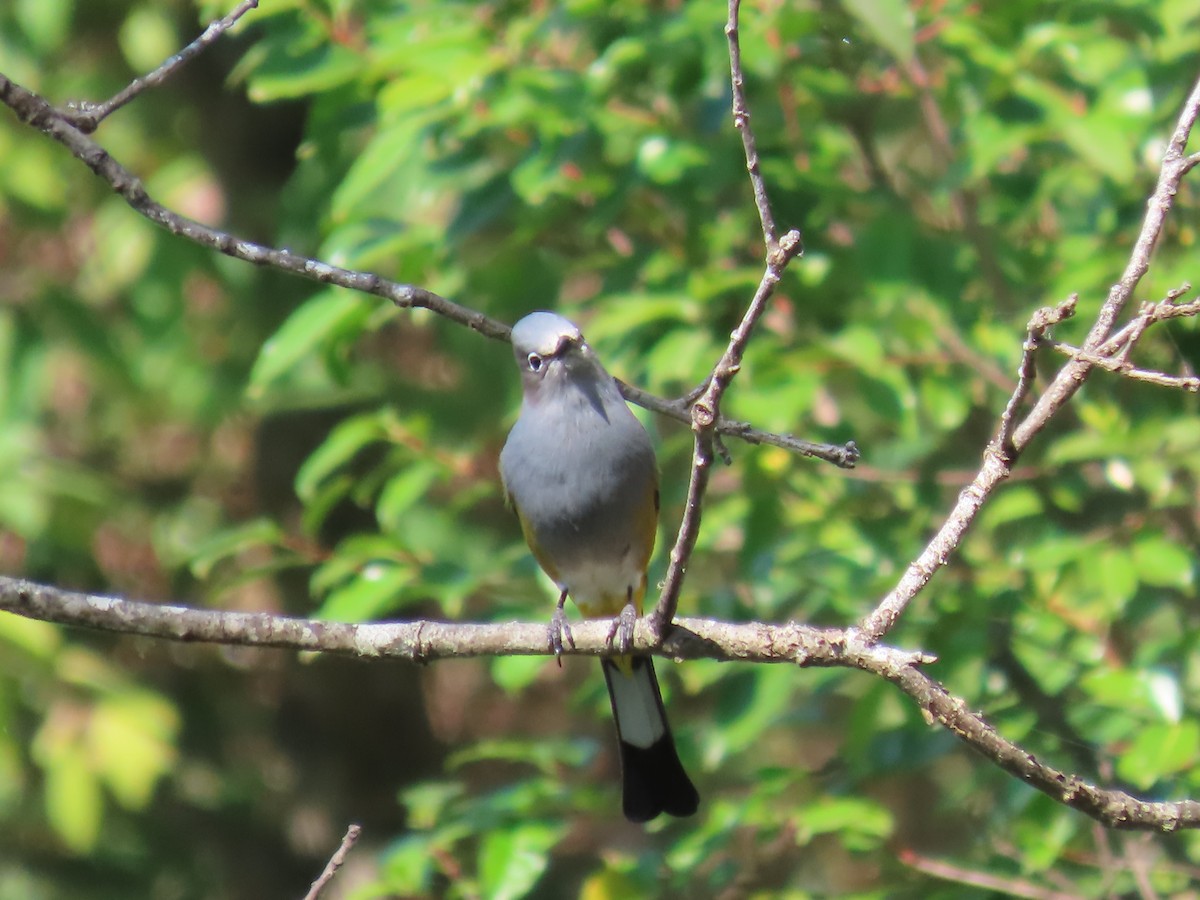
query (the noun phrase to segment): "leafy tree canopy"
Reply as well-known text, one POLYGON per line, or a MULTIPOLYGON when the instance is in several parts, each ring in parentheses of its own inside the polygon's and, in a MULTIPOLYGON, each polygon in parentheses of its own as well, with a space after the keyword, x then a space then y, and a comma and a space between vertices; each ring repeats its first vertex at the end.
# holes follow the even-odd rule
MULTIPOLYGON (((1149 837, 1107 832, 970 753, 886 682, 847 670, 694 662, 660 668, 680 746, 705 798, 697 818, 640 829, 620 820, 607 704, 594 664, 515 658, 440 663, 421 669, 165 644, 75 631, 5 615, 0 628, 0 898, 301 896, 351 820, 365 833, 333 887, 346 897, 967 896, 1032 889, 1095 897, 1182 892, 1200 866, 1196 832, 1149 837)), ((740 20, 746 91, 776 220, 806 237, 755 336, 723 411, 763 429, 862 447, 864 461, 850 473, 781 450, 726 441, 733 463, 715 471, 680 613, 730 620, 852 625, 891 588, 973 476, 1012 389, 1031 312, 1078 292, 1080 313, 1052 335, 1077 347, 1129 256, 1172 124, 1200 68, 1195 2, 1002 3, 798 0, 747 5, 740 20)), ((440 318, 228 259, 156 229, 59 148, 5 114, 0 154, 0 572, 127 596, 354 621, 420 617, 478 621, 547 618, 557 591, 539 574, 499 493, 495 459, 520 395, 508 347, 440 318)), ((102 123, 97 139, 171 209, 255 240, 424 287, 509 323, 533 308, 555 308, 579 322, 613 374, 665 397, 687 393, 717 360, 762 274, 762 236, 731 114, 724 3, 462 3, 367 0, 266 0, 203 56, 102 123)), ((1194 395, 1099 372, 1027 452, 945 568, 887 640, 938 655, 930 673, 1039 758, 1153 800, 1200 794, 1196 601, 1200 427, 1194 395)), ((0 72, 57 103, 107 97, 175 52, 226 5, 22 0, 0 7, 0 72)), ((1137 299, 1155 301, 1197 277, 1195 180, 1184 183, 1137 299)), ((687 426, 647 414, 662 468, 664 547, 682 512, 693 441, 687 426)), ((1138 347, 1138 366, 1186 375, 1200 357, 1193 320, 1159 323, 1138 347)), ((1046 347, 1035 357, 1043 380, 1065 360, 1046 347)))

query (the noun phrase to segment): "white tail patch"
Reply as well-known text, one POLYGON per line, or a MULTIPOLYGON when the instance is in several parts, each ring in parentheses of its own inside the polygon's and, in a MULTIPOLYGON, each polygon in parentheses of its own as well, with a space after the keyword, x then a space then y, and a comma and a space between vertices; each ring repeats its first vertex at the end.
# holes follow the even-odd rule
POLYGON ((613 707, 621 739, 625 742, 643 749, 651 747, 663 737, 667 728, 664 714, 657 696, 651 668, 647 663, 634 665, 629 675, 615 665, 607 668, 608 679, 612 693, 613 707))

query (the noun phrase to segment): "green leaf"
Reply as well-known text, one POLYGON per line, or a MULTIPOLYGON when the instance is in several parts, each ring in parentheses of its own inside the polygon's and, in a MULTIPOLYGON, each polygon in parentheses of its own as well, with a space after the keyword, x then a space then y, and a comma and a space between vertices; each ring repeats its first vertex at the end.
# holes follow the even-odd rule
POLYGON ((961 379, 929 373, 919 380, 919 402, 925 416, 941 431, 950 431, 962 425, 971 408, 971 398, 962 388, 961 379))
POLYGON ((174 27, 174 19, 164 8, 147 4, 135 8, 124 21, 119 33, 119 42, 126 61, 135 72, 150 72, 179 50, 180 42, 174 27))
POLYGON ((660 184, 671 184, 679 181, 692 169, 703 166, 708 163, 708 154, 698 147, 693 145, 669 140, 660 136, 652 136, 643 142, 638 149, 637 160, 638 170, 653 182, 660 184))
POLYGON ((887 49, 898 62, 906 64, 912 60, 915 52, 915 38, 913 16, 909 5, 901 0, 843 0, 843 7, 861 22, 870 37, 887 49))
MULTIPOLYGON (((25 35, 41 55, 50 53, 61 47, 69 30, 74 13, 74 0, 16 0, 14 11, 16 19, 25 35)), ((164 58, 174 52, 174 47, 159 59, 152 65, 156 65, 164 58)))
POLYGON ((797 827, 796 838, 798 845, 803 846, 808 844, 816 837, 823 834, 839 834, 851 849, 866 849, 880 844, 892 835, 894 823, 891 813, 881 805, 866 799, 850 797, 831 798, 803 806, 794 813, 793 820, 797 827))
POLYGON ((557 843, 565 830, 565 825, 537 822, 516 825, 504 830, 494 830, 485 835, 480 850, 479 878, 485 896, 502 900, 524 897, 540 878, 547 866, 549 850, 557 843))
POLYGON ((1163 778, 1195 767, 1200 749, 1200 723, 1190 720, 1172 724, 1156 724, 1148 726, 1137 734, 1131 747, 1117 761, 1117 775, 1144 791, 1163 778))
POLYGON ((189 564, 190 569, 197 578, 207 579, 216 565, 224 560, 256 547, 265 546, 275 546, 282 542, 284 535, 282 528, 271 519, 259 518, 218 532, 196 546, 189 564))
POLYGON ((15 615, 2 615, 0 619, 0 641, 6 642, 35 658, 45 660, 50 659, 62 644, 62 633, 60 629, 49 623, 15 615))
POLYGON ((316 355, 318 349, 326 346, 334 339, 357 331, 368 319, 376 307, 375 303, 363 297, 338 290, 321 293, 311 298, 293 312, 275 334, 263 344, 250 375, 248 387, 251 396, 260 396, 269 385, 282 377, 303 361, 316 355))
POLYGON ((419 830, 427 830, 432 829, 449 818, 451 805, 462 796, 464 789, 458 782, 438 781, 418 783, 401 792, 401 799, 407 813, 410 827, 419 830))
POLYGON ((259 103, 304 97, 308 95, 334 89, 350 82, 363 69, 365 62, 360 55, 345 47, 334 45, 320 45, 293 53, 280 51, 269 56, 258 65, 250 79, 249 97, 259 103))
POLYGON ((735 701, 727 708, 718 709, 717 714, 722 727, 706 745, 706 754, 711 764, 745 750, 763 739, 764 730, 778 723, 792 705, 797 687, 794 679, 789 679, 781 668, 764 667, 740 680, 743 690, 737 692, 735 701))
POLYGON ((52 828, 72 851, 81 854, 90 852, 95 846, 99 837, 104 807, 99 781, 83 748, 77 744, 61 745, 48 764, 44 764, 45 792, 44 796, 47 818, 52 828))
POLYGON ((1043 511, 1043 505, 1041 497, 1035 489, 1026 485, 1013 485, 1003 487, 995 494, 981 512, 981 519, 987 529, 1041 515, 1043 511))
POLYGON ((337 425, 317 449, 305 461, 296 477, 296 492, 300 499, 309 502, 315 498, 322 485, 350 463, 361 452, 372 444, 386 440, 387 436, 386 416, 378 412, 371 412, 349 418, 337 425))
MULTIPOLYGON (((481 740, 451 756, 447 762, 448 769, 456 769, 468 764, 481 761, 499 761, 535 767, 546 776, 556 774, 564 768, 577 768, 585 764, 591 755, 592 742, 583 740, 548 740, 532 741, 520 739, 481 740)), ((544 664, 547 660, 535 658, 544 664)))
POLYGON ((516 695, 533 683, 548 663, 544 658, 532 656, 508 656, 492 659, 491 666, 492 678, 499 687, 510 695, 516 695))
POLYGON ((398 607, 402 599, 410 596, 405 590, 416 580, 417 574, 409 565, 390 560, 379 560, 370 563, 364 567, 360 575, 330 592, 315 614, 318 618, 344 622, 358 622, 376 619, 398 607))
POLYGON ((376 507, 376 514, 383 531, 397 531, 403 524, 403 520, 424 497, 430 486, 442 476, 441 468, 436 461, 414 459, 411 464, 388 481, 380 495, 376 507))
POLYGON ((1135 540, 1133 547, 1133 556, 1137 569, 1138 576, 1143 583, 1155 586, 1188 589, 1193 583, 1193 576, 1195 563, 1190 553, 1179 545, 1159 535, 1144 535, 1135 540))
POLYGON ((385 882, 392 893, 409 896, 426 894, 436 869, 436 851, 440 849, 436 838, 429 834, 408 834, 391 845, 383 856, 382 869, 385 882))
POLYGON ((88 731, 88 746, 98 774, 104 779, 119 802, 128 809, 141 809, 146 805, 156 782, 170 771, 176 757, 174 742, 179 726, 179 717, 174 707, 163 698, 145 691, 123 691, 104 700, 95 707, 88 731))

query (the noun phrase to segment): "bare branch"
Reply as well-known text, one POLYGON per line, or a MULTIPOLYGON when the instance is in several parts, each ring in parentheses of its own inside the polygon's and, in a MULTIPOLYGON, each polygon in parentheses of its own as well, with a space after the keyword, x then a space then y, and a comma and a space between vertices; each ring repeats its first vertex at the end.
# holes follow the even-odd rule
MULTIPOLYGON (((441 659, 507 655, 541 656, 551 654, 544 623, 460 623, 425 621, 353 624, 313 620, 262 613, 231 612, 132 601, 114 597, 75 592, 0 576, 0 610, 48 622, 168 640, 309 651, 364 658, 385 658, 424 662, 441 659)), ((677 659, 702 658, 759 662, 788 662, 804 665, 844 665, 844 632, 793 624, 777 626, 720 622, 701 619, 679 619, 666 642, 659 642, 643 620, 638 621, 631 649, 677 659)), ((603 619, 588 619, 571 625, 575 645, 565 644, 561 655, 606 656, 615 652, 608 637, 611 622, 603 619)), ((924 661, 927 656, 880 646, 871 658, 888 659, 899 665, 924 661)))
POLYGON ((985 452, 983 466, 972 481, 960 494, 949 516, 918 557, 907 568, 897 584, 859 625, 862 635, 871 640, 878 640, 891 629, 906 607, 929 582, 937 571, 949 561, 986 499, 1000 482, 1011 473, 1011 459, 993 444, 985 452))
MULTIPOLYGON (((1200 827, 1200 801, 1145 802, 1121 791, 1106 790, 1040 762, 1034 755, 1002 737, 978 714, 920 669, 937 661, 931 655, 882 646, 854 629, 829 629, 795 624, 731 623, 700 619, 679 619, 662 644, 644 619, 636 624, 633 649, 678 659, 701 658, 858 669, 888 680, 967 745, 1037 789, 1113 828, 1166 831, 1200 827)), ((313 651, 366 658, 395 658, 418 662, 451 657, 514 655, 550 655, 544 623, 449 623, 428 621, 358 624, 325 622, 265 614, 235 613, 151 604, 69 591, 0 576, 0 610, 50 622, 170 640, 313 651)), ((586 620, 572 626, 576 646, 563 648, 566 655, 605 655, 613 652, 608 640, 609 621, 586 620)))
POLYGON ((1050 327, 1074 315, 1078 300, 1078 294, 1072 294, 1055 308, 1045 307, 1038 310, 1031 319, 1027 327, 1027 336, 1022 348, 1022 357, 1018 370, 1018 383, 1001 416, 1000 423, 993 445, 1007 455, 1012 451, 1012 433, 1016 423, 1016 413, 1031 391, 1035 375, 1034 358, 1037 349, 1050 327))
POLYGON ((87 134, 92 133, 106 117, 135 98, 147 89, 161 85, 185 64, 218 39, 236 23, 249 10, 257 8, 259 0, 243 0, 236 8, 225 16, 210 23, 203 33, 179 52, 169 58, 151 73, 136 79, 116 95, 102 103, 83 101, 68 103, 63 115, 81 131, 87 134))
POLYGON ((1039 761, 1033 754, 1000 736, 979 714, 970 711, 964 701, 950 694, 942 685, 912 666, 875 672, 892 682, 962 741, 1005 770, 1061 803, 1075 809, 1112 828, 1169 832, 1184 828, 1200 827, 1200 802, 1189 800, 1169 802, 1145 802, 1123 791, 1097 788, 1079 777, 1062 772, 1039 761))
MULTIPOLYGON (((22 121, 59 142, 118 193, 134 210, 172 234, 252 264, 270 266, 310 280, 378 296, 402 308, 424 308, 495 340, 508 341, 510 328, 506 324, 419 287, 390 281, 374 274, 344 269, 295 253, 262 245, 187 219, 156 202, 146 191, 140 180, 40 96, 21 87, 0 72, 0 101, 12 108, 22 121)), ((849 469, 859 457, 853 442, 842 446, 813 443, 790 435, 765 432, 738 421, 720 419, 715 431, 753 443, 765 443, 849 469)), ((686 406, 677 401, 665 400, 622 383, 622 393, 630 402, 690 424, 691 418, 686 406)))
MULTIPOLYGON (((684 513, 669 559, 668 568, 655 609, 648 618, 653 633, 661 637, 675 614, 686 571, 699 534, 703 499, 708 484, 722 396, 737 373, 749 339, 788 264, 804 251, 801 235, 794 228, 777 241, 775 224, 761 170, 745 94, 738 26, 740 0, 729 0, 726 34, 728 40, 731 76, 733 120, 742 137, 744 153, 764 237, 766 268, 754 295, 722 356, 713 369, 700 394, 690 405, 691 426, 695 436, 692 466, 684 513)), ((857 447, 851 444, 841 449, 857 460, 857 447)))
MULTIPOLYGON (((693 460, 684 514, 670 557, 659 600, 650 618, 653 631, 661 635, 674 616, 687 566, 699 534, 703 497, 707 487, 713 456, 713 442, 721 398, 740 368, 740 363, 754 326, 764 311, 786 266, 802 249, 799 232, 789 231, 768 255, 767 265, 755 295, 738 326, 731 335, 729 344, 714 369, 703 394, 691 407, 692 428, 695 433, 693 460)), ((857 448, 852 448, 856 458, 857 448)))
MULTIPOLYGON (((993 441, 985 451, 982 467, 969 486, 963 490, 945 522, 915 561, 909 565, 896 586, 858 626, 866 640, 878 640, 893 626, 908 605, 953 554, 991 491, 1011 473, 1012 467, 1022 451, 1081 387, 1096 364, 1076 357, 1064 365, 1027 415, 1015 428, 1002 417, 997 434, 1006 438, 1003 447, 993 441)), ((1158 239, 1187 166, 1183 151, 1200 110, 1200 79, 1185 104, 1163 158, 1158 182, 1123 276, 1111 289, 1084 344, 1084 351, 1093 354, 1108 341, 1114 322, 1149 267, 1149 256, 1158 239)), ((1129 338, 1140 331, 1129 325, 1123 330, 1129 338)), ((1168 300, 1164 309, 1182 309, 1168 300)), ((1016 408, 1011 399, 1004 415, 1016 408)), ((1014 401, 1023 389, 1019 381, 1014 401)), ((1029 362, 1023 356, 1022 371, 1029 362)), ((1163 312, 1165 318, 1176 314, 1163 312)))
MULTIPOLYGON (((1084 351, 1094 352, 1108 339, 1116 320, 1149 267, 1150 256, 1159 237, 1183 176, 1190 168, 1183 153, 1200 110, 1200 80, 1198 80, 1185 103, 1164 154, 1156 187, 1148 202, 1143 224, 1122 277, 1111 289, 1083 345, 1084 351)), ((1081 388, 1093 365, 1085 360, 1073 360, 1066 364, 1026 418, 1013 433, 1013 444, 1016 452, 1021 452, 1051 418, 1081 388)))
POLYGON ((1174 318, 1191 317, 1200 314, 1200 298, 1184 303, 1177 303, 1178 297, 1191 290, 1191 284, 1183 284, 1180 289, 1171 290, 1165 299, 1155 304, 1145 303, 1137 316, 1129 322, 1093 351, 1098 356, 1110 357, 1122 352, 1135 339, 1135 335, 1139 339, 1149 325, 1174 318))
POLYGON ((775 248, 777 232, 760 166, 755 137, 750 126, 750 115, 744 90, 744 75, 741 62, 738 19, 741 0, 730 0, 728 7, 728 16, 725 32, 728 42, 731 73, 733 121, 742 138, 744 153, 765 242, 768 253, 775 248))
POLYGON ((339 847, 330 859, 321 874, 312 885, 304 900, 317 900, 324 889, 332 879, 338 870, 344 863, 348 854, 360 836, 362 829, 359 824, 351 824, 343 837, 339 847))
POLYGON ((1200 377, 1192 376, 1175 376, 1155 371, 1137 368, 1128 362, 1124 352, 1118 357, 1101 356, 1062 342, 1053 341, 1047 342, 1048 346, 1076 360, 1087 362, 1097 367, 1120 374, 1131 379, 1150 383, 1166 387, 1176 388, 1193 393, 1200 392, 1200 377))
POLYGON ((140 180, 54 109, 41 97, 21 87, 0 73, 0 100, 13 109, 21 120, 62 144, 76 157, 107 183, 136 211, 171 233, 238 259, 258 265, 267 265, 324 284, 333 284, 384 298, 403 308, 425 308, 490 337, 507 340, 509 328, 490 318, 416 286, 392 282, 373 274, 351 271, 300 255, 245 240, 178 215, 151 198, 140 180))
MULTIPOLYGON (((846 469, 853 468, 861 456, 854 441, 841 445, 835 445, 812 442, 789 434, 780 434, 761 431, 744 422, 721 417, 715 426, 715 433, 737 438, 754 445, 765 444, 779 447, 799 455, 820 459, 846 469)), ((686 423, 692 423, 690 408, 707 387, 708 381, 696 392, 675 400, 662 399, 643 390, 617 379, 622 394, 627 400, 652 412, 686 423)))
POLYGON ((919 872, 939 879, 1029 900, 1077 900, 1078 894, 1066 893, 1043 887, 1023 878, 1006 877, 968 869, 905 849, 897 856, 901 862, 919 872))

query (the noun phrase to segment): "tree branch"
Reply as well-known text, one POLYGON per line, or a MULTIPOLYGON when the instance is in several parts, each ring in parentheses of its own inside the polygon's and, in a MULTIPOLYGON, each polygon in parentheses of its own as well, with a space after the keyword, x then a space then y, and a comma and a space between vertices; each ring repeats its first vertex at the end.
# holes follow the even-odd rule
MULTIPOLYGON (((858 625, 868 640, 878 640, 892 628, 906 607, 953 554, 988 496, 1010 473, 1019 455, 1088 378, 1095 364, 1078 356, 1064 365, 1024 419, 1014 427, 1002 417, 996 434, 1006 439, 1003 448, 992 442, 985 451, 981 471, 960 495, 945 522, 915 561, 909 565, 899 582, 858 625)), ((1114 322, 1149 267, 1149 256, 1160 235, 1181 180, 1190 167, 1183 153, 1200 109, 1200 83, 1198 79, 1184 106, 1164 155, 1156 188, 1150 199, 1144 221, 1121 280, 1112 286, 1082 349, 1092 355, 1108 341, 1114 322)), ((1014 401, 1031 386, 1019 379, 1014 401)), ((1027 349, 1022 364, 1023 375, 1029 362, 1027 349)), ((1004 415, 1016 408, 1011 399, 1004 415)), ((1127 326, 1126 334, 1132 336, 1136 329, 1127 326)))
MULTIPOLYGON (((186 218, 159 204, 148 194, 140 180, 77 127, 70 116, 59 111, 39 95, 20 86, 0 72, 0 101, 11 108, 21 121, 63 145, 122 197, 135 211, 176 236, 252 264, 271 267, 306 279, 381 297, 401 308, 423 308, 495 340, 509 341, 510 328, 506 324, 415 285, 394 282, 371 273, 345 269, 284 249, 278 249, 244 239, 186 218)), ((753 444, 766 443, 850 469, 858 459, 858 451, 852 442, 842 446, 816 443, 756 429, 743 422, 719 420, 715 431, 753 444)), ((686 404, 662 399, 622 383, 622 394, 633 403, 683 422, 691 422, 686 404)))
MULTIPOLYGON (((790 230, 782 239, 776 240, 775 224, 760 166, 744 88, 738 25, 740 0, 730 0, 725 31, 728 40, 732 90, 732 114, 735 126, 741 133, 745 158, 764 238, 766 267, 757 289, 740 322, 731 335, 727 348, 712 370, 699 397, 690 406, 692 429, 695 435, 692 465, 684 511, 657 604, 648 619, 652 632, 661 637, 674 617, 687 567, 696 544, 701 523, 703 499, 708 486, 721 399, 739 370, 743 355, 752 333, 788 264, 804 251, 801 236, 797 230, 790 230)), ((858 449, 848 444, 856 458, 858 449)))
POLYGON ((1171 375, 1156 371, 1138 368, 1124 359, 1102 356, 1062 342, 1050 341, 1046 345, 1076 360, 1086 362, 1092 365, 1124 376, 1134 380, 1150 383, 1165 387, 1177 388, 1192 393, 1200 392, 1200 377, 1171 375))
POLYGON ((1055 308, 1045 307, 1036 312, 1027 326, 1027 336, 1022 346, 1022 357, 1018 370, 1018 382, 1001 416, 998 430, 992 444, 1007 456, 1013 455, 1012 434, 1017 422, 1016 415, 1031 391, 1036 373, 1034 363, 1036 351, 1051 326, 1055 325, 1074 315, 1078 301, 1078 294, 1072 294, 1055 308))
MULTIPOLYGON (((964 743, 1041 792, 1113 828, 1166 831, 1200 827, 1200 801, 1147 802, 1120 791, 1103 789, 1040 762, 1034 755, 1000 736, 984 719, 920 668, 936 662, 934 656, 883 646, 854 629, 832 629, 793 624, 736 623, 680 618, 660 645, 645 619, 636 624, 633 649, 676 659, 711 659, 857 669, 888 680, 964 743)), ((419 662, 445 658, 509 655, 551 655, 544 623, 452 623, 427 621, 357 624, 317 621, 260 613, 237 613, 152 604, 64 590, 0 576, 0 611, 60 624, 170 640, 320 652, 368 659, 388 658, 419 662)), ((607 620, 585 620, 571 627, 576 645, 562 648, 565 655, 602 656, 612 654, 607 620)))
POLYGON ((184 65, 217 40, 250 10, 258 7, 259 0, 242 0, 237 7, 225 16, 210 23, 203 33, 179 52, 164 61, 157 69, 143 77, 136 79, 107 101, 100 103, 81 101, 68 103, 63 116, 85 134, 93 133, 104 119, 148 89, 162 84, 184 65))
POLYGON ((727 21, 725 29, 729 50, 732 94, 732 111, 734 123, 742 138, 744 154, 768 255, 775 248, 777 231, 760 165, 755 136, 750 125, 750 114, 745 94, 743 70, 741 60, 739 29, 740 0, 729 0, 727 21))
MULTIPOLYGON (((737 438, 752 445, 765 444, 778 447, 803 456, 813 457, 846 469, 854 468, 860 457, 860 452, 855 442, 851 441, 841 445, 835 445, 813 442, 787 434, 770 433, 757 429, 746 423, 721 416, 714 428, 718 434, 737 438)), ((707 382, 695 394, 672 400, 663 399, 620 380, 616 379, 622 394, 627 400, 650 411, 684 423, 692 424, 691 406, 702 394, 707 382)))
POLYGON ((898 857, 901 862, 919 872, 939 879, 1029 900, 1078 900, 1078 894, 1062 892, 1043 887, 1025 879, 998 875, 968 869, 909 850, 899 852, 898 857))
POLYGON ((351 823, 342 839, 340 845, 328 862, 321 874, 312 884, 309 891, 305 896, 304 900, 318 900, 322 892, 344 863, 349 852, 357 841, 362 831, 361 825, 351 823))
MULTIPOLYGON (((1200 110, 1200 80, 1198 80, 1185 103, 1165 152, 1156 187, 1148 202, 1143 224, 1122 277, 1111 289, 1083 345, 1084 350, 1093 352, 1108 339, 1115 322, 1149 267, 1150 256, 1162 230, 1182 178, 1189 168, 1183 153, 1200 110)), ((1014 448, 1019 454, 1043 428, 1050 419, 1078 390, 1090 374, 1092 364, 1083 360, 1073 360, 1066 364, 1013 435, 1014 448)))

